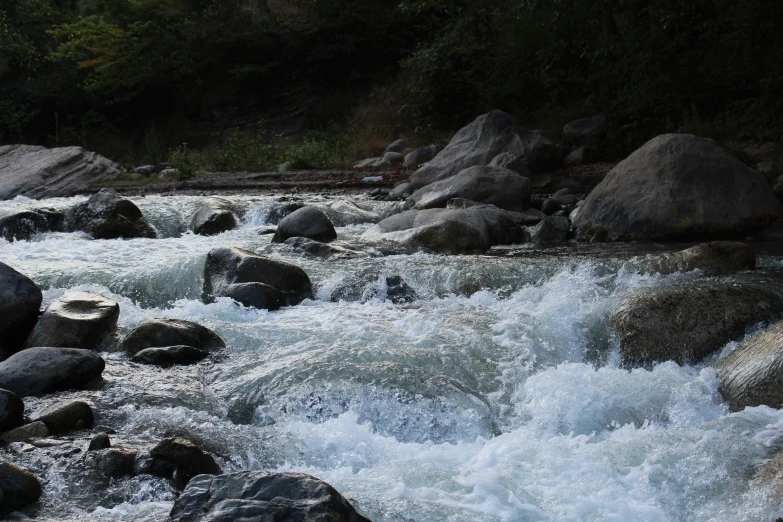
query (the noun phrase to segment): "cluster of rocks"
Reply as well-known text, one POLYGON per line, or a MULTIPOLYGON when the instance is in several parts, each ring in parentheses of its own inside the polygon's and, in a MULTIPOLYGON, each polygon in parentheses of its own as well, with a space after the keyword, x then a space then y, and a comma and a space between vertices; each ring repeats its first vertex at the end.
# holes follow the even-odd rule
POLYGON ((380 167, 388 167, 401 166, 407 168, 416 168, 432 160, 438 153, 440 149, 436 145, 432 144, 426 147, 410 149, 404 139, 397 139, 386 147, 382 155, 378 157, 368 158, 354 163, 353 168, 380 167))

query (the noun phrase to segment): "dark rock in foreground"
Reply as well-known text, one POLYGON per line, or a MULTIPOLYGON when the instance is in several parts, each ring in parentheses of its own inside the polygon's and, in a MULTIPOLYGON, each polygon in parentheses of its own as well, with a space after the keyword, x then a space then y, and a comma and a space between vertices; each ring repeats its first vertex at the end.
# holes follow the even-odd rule
POLYGON ((335 229, 328 217, 320 209, 311 206, 307 206, 293 212, 281 220, 273 237, 271 242, 281 243, 292 237, 303 237, 315 240, 321 242, 329 242, 334 240, 337 236, 335 229))
POLYGON ((146 348, 136 353, 130 360, 137 363, 154 365, 164 367, 169 367, 175 365, 187 365, 196 363, 209 356, 208 352, 186 345, 174 346, 146 348))
POLYGON ((42 493, 42 488, 40 483, 37 478, 28 471, 8 462, 0 461, 0 491, 2 495, 0 502, 0 511, 6 512, 22 508, 37 501, 40 497, 42 493))
POLYGON ((20 348, 38 320, 38 315, 43 295, 33 281, 4 263, 0 263, 0 319, 0 355, 12 353, 20 348))
POLYGON ((746 232, 760 221, 781 216, 783 206, 772 191, 761 173, 744 165, 713 141, 685 134, 667 134, 654 138, 617 165, 589 195, 577 215, 574 227, 582 237, 602 240, 663 239, 680 239, 692 237, 729 237, 746 232))
POLYGON ((122 197, 114 189, 103 189, 99 192, 91 196, 88 201, 77 206, 74 211, 74 220, 76 228, 92 235, 95 239, 138 238, 156 238, 156 232, 143 216, 139 208, 131 201, 122 197))
POLYGON ((111 333, 116 326, 120 311, 118 303, 101 295, 79 291, 66 291, 62 296, 48 306, 25 343, 25 347, 65 347, 89 349, 96 349, 99 339, 111 333))
POLYGON ((35 421, 13 429, 2 434, 0 440, 7 443, 27 441, 32 439, 49 437, 50 433, 47 427, 43 422, 35 421))
POLYGON ((23 421, 24 405, 20 397, 16 394, 8 390, 0 389, 0 433, 22 425, 23 421))
POLYGON ((191 221, 191 228, 195 234, 209 236, 219 234, 226 231, 234 229, 237 225, 238 221, 236 210, 231 203, 225 200, 217 198, 209 198, 199 203, 191 221))
POLYGON ((226 344, 215 332, 199 324, 181 319, 155 318, 142 322, 124 337, 120 344, 120 349, 132 355, 148 348, 159 348, 184 345, 208 352, 224 349, 226 344))
POLYGON ((60 433, 77 430, 86 429, 91 429, 94 424, 94 415, 91 407, 85 402, 76 400, 62 403, 58 403, 51 406, 40 412, 34 420, 43 422, 51 433, 60 433))
POLYGON ((716 241, 697 245, 679 252, 658 254, 649 257, 644 261, 645 269, 652 273, 670 274, 677 272, 686 272, 698 269, 702 271, 707 275, 718 275, 743 270, 751 270, 755 268, 756 260, 755 251, 744 243, 725 241, 716 241))
POLYGON ((205 302, 210 302, 219 297, 229 297, 246 306, 273 310, 285 305, 295 305, 307 298, 312 298, 312 285, 306 273, 296 266, 237 248, 217 248, 209 252, 205 266, 205 277, 203 298, 205 302))
POLYGON ((108 433, 102 432, 93 436, 90 442, 88 447, 88 451, 97 451, 110 448, 111 447, 111 443, 108 433))
POLYGON ((170 515, 174 522, 184 522, 246 520, 292 521, 307 522, 370 522, 366 518, 359 515, 346 499, 330 485, 311 476, 299 473, 274 473, 245 471, 226 475, 195 477, 176 501, 170 515))
POLYGON ((183 438, 171 437, 163 440, 151 449, 149 454, 139 454, 136 465, 136 472, 142 474, 150 474, 172 479, 177 487, 181 489, 196 475, 215 475, 221 473, 221 469, 212 456, 204 452, 189 440, 183 438))
POLYGON ((61 230, 64 219, 64 215, 60 210, 43 208, 23 211, 0 217, 0 236, 8 241, 23 240, 29 240, 34 234, 61 230))
POLYGON ((653 363, 671 360, 680 364, 697 362, 722 347, 727 343, 742 336, 748 328, 758 323, 779 317, 783 312, 783 298, 778 292, 756 284, 706 283, 695 283, 685 285, 642 290, 624 301, 611 317, 620 339, 620 353, 624 364, 628 366, 648 366, 653 363))
POLYGON ((104 360, 93 351, 73 348, 38 347, 24 350, 15 354, 0 364, 0 388, 11 391, 21 396, 31 396, 71 389, 82 389, 102 374, 105 365, 104 360))
POLYGON ((722 395, 733 411, 740 411, 747 407, 763 405, 778 409, 783 407, 783 322, 778 322, 767 330, 745 343, 727 357, 716 364, 717 374, 721 382, 719 389, 722 395))

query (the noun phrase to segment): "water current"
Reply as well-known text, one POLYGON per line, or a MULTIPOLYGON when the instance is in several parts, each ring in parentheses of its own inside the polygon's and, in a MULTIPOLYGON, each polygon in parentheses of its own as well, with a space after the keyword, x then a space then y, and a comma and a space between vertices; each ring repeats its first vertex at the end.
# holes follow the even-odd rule
MULTIPOLYGON (((659 276, 640 273, 636 247, 505 248, 480 256, 442 256, 419 253, 327 260, 309 257, 258 233, 276 199, 271 196, 231 196, 247 212, 240 228, 208 238, 185 231, 198 196, 151 196, 133 199, 158 231, 160 239, 94 240, 81 233, 50 233, 11 243, 0 240, 0 259, 33 279, 44 291, 45 305, 69 288, 98 292, 121 303, 120 328, 127 329, 150 317, 186 318, 213 329, 226 340, 227 349, 218 357, 188 368, 152 369, 129 363, 126 354, 107 352, 103 387, 58 394, 93 402, 99 424, 114 428, 113 444, 152 442, 171 434, 186 436, 217 456, 223 469, 297 470, 327 480, 373 521, 770 521, 783 514, 779 497, 756 476, 761 465, 783 449, 783 412, 763 406, 732 414, 718 392, 716 374, 708 365, 684 366, 664 362, 651 369, 620 369, 610 315, 623 297, 641 287, 676 284, 704 277, 699 273, 659 276), (314 283, 315 299, 274 312, 245 308, 224 297, 211 305, 200 302, 205 255, 217 246, 236 246, 302 266, 314 283), (412 303, 395 304, 386 299, 386 276, 399 275, 419 296, 412 303)), ((17 460, 43 478, 42 520, 164 520, 176 493, 163 479, 142 476, 101 482, 57 460, 31 454, 17 460)), ((69 206, 85 198, 56 199, 36 202, 19 198, 0 204, 1 211, 37 206, 69 206)), ((369 224, 355 222, 338 228, 339 239, 355 245, 369 224)), ((381 216, 394 211, 392 204, 358 199, 359 206, 381 216)), ((780 256, 760 257, 761 273, 782 266, 780 256)), ((42 399, 28 399, 26 407, 32 411, 42 399)))

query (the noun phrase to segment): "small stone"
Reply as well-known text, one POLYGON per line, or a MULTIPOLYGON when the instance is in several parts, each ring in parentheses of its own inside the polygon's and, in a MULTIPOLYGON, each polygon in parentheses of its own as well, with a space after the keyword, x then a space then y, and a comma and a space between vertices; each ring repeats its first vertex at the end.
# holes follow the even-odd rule
POLYGON ((110 440, 108 434, 104 432, 105 433, 99 433, 92 438, 88 447, 88 451, 93 451, 106 449, 111 447, 110 440))

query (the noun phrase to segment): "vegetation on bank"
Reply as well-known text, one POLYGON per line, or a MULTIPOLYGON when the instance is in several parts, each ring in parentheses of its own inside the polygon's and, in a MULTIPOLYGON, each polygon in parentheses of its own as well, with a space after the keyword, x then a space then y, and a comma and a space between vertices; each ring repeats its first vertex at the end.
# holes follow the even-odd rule
POLYGON ((783 3, 776 0, 695 0, 688 2, 669 0, 403 0, 396 2, 373 0, 6 0, 0 8, 0 142, 40 143, 48 146, 78 144, 132 165, 172 159, 214 170, 267 170, 289 160, 302 166, 326 167, 371 154, 399 135, 430 141, 471 121, 477 115, 497 107, 513 114, 526 126, 543 129, 554 138, 567 120, 606 111, 610 121, 607 155, 622 155, 661 131, 686 131, 718 138, 776 140, 783 136, 783 32, 783 3))

